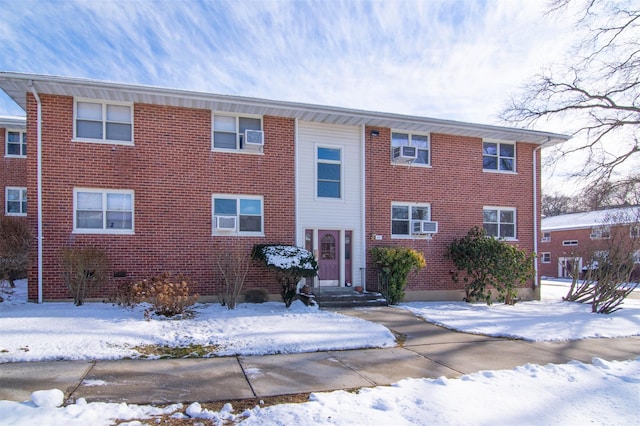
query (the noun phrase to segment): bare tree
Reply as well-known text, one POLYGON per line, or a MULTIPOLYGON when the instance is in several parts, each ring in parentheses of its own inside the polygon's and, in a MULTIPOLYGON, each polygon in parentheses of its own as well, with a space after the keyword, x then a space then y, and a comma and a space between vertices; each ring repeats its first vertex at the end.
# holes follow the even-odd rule
POLYGON ((586 160, 582 168, 573 175, 592 183, 615 180, 628 165, 638 164, 640 157, 640 11, 637 3, 620 0, 553 0, 548 14, 569 14, 575 6, 581 11, 576 18, 576 30, 584 30, 584 37, 567 55, 567 65, 554 65, 532 78, 501 112, 500 117, 506 122, 516 126, 531 127, 544 120, 561 119, 568 125, 578 145, 559 146, 552 161, 579 153, 586 153, 586 160))
POLYGON ((549 217, 576 212, 576 201, 570 196, 555 193, 550 195, 543 195, 542 200, 542 215, 545 217, 549 217))

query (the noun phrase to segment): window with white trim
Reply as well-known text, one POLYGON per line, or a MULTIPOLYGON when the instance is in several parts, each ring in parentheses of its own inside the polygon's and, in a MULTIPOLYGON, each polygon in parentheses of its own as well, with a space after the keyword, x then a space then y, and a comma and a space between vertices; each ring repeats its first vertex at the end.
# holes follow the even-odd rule
POLYGON ((316 154, 317 167, 316 168, 317 186, 317 197, 324 198, 335 198, 340 199, 342 196, 342 150, 339 148, 321 147, 317 147, 316 154))
POLYGON ((551 253, 549 252, 542 252, 541 255, 541 263, 551 263, 551 253))
POLYGON ((7 129, 6 132, 5 156, 10 157, 26 157, 27 153, 27 140, 25 131, 15 130, 11 130, 7 129))
POLYGON ((27 216, 27 189, 23 187, 5 187, 5 214, 11 216, 27 216))
POLYGON ((549 232, 543 232, 543 236, 542 237, 541 242, 550 242, 551 240, 551 233, 549 232))
POLYGON ((422 165, 430 165, 430 139, 429 134, 421 134, 401 132, 393 131, 391 135, 391 149, 402 146, 413 146, 417 148, 417 159, 412 162, 413 165, 417 164, 422 165))
POLYGON ((74 193, 74 233, 101 233, 132 234, 134 230, 134 190, 110 190, 75 188, 74 193))
POLYGON ((629 232, 630 238, 640 238, 640 225, 631 225, 630 228, 629 232))
POLYGON ((610 226, 606 225, 601 225, 599 226, 592 227, 592 228, 590 236, 591 239, 609 239, 610 237, 610 226))
POLYGON ((214 194, 212 203, 213 205, 213 233, 216 235, 222 235, 230 233, 257 235, 262 235, 263 231, 263 198, 255 196, 238 196, 222 194, 214 194))
POLYGON ((516 209, 512 208, 492 207, 483 207, 483 226, 488 236, 505 239, 516 239, 516 209))
POLYGON ((246 130, 251 130, 262 131, 262 118, 258 116, 239 116, 219 114, 213 114, 213 123, 212 148, 226 150, 240 150, 244 149, 244 136, 246 130))
POLYGON ((392 203, 391 220, 391 230, 392 237, 397 236, 407 237, 412 235, 413 228, 412 223, 415 221, 430 221, 431 215, 431 209, 430 204, 426 203, 422 204, 416 203, 392 203))
POLYGON ((577 246, 578 244, 578 240, 564 240, 562 243, 563 246, 577 246))
POLYGON ((483 143, 483 170, 488 171, 515 172, 515 142, 510 142, 485 140, 483 143))
POLYGON ((93 100, 76 99, 75 106, 75 116, 74 139, 84 141, 133 144, 133 108, 132 104, 128 103, 106 102, 93 100))

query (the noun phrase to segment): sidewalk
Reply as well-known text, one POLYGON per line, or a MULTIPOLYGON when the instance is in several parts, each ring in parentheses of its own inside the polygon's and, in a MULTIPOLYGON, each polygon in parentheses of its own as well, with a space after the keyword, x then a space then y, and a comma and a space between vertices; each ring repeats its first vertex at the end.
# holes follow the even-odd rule
POLYGON ((158 405, 179 402, 204 402, 266 397, 280 395, 387 385, 406 378, 436 378, 442 376, 450 378, 482 370, 510 369, 523 364, 565 363, 574 360, 590 363, 594 356, 609 360, 625 360, 640 357, 640 337, 612 339, 591 339, 552 343, 536 343, 460 333, 426 323, 408 311, 385 307, 361 309, 344 309, 339 312, 384 325, 396 334, 400 346, 393 348, 317 352, 313 353, 190 359, 155 360, 65 361, 0 364, 0 400, 27 401, 33 391, 56 388, 63 390, 68 400, 84 398, 88 401, 117 402, 158 405))

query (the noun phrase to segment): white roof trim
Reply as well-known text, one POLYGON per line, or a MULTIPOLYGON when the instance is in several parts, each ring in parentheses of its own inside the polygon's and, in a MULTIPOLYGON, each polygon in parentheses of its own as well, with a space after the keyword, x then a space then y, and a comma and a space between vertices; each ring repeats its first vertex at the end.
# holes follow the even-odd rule
POLYGON ((26 111, 26 93, 31 91, 31 84, 40 94, 52 94, 126 102, 154 104, 204 109, 216 111, 260 115, 269 115, 299 119, 299 120, 332 124, 360 126, 365 125, 412 131, 439 133, 473 137, 525 142, 548 146, 564 142, 571 138, 567 135, 529 130, 429 118, 423 117, 290 102, 278 101, 255 98, 214 94, 158 87, 117 83, 86 79, 8 72, 0 72, 0 88, 26 111))
POLYGON ((0 116, 0 128, 14 129, 19 130, 26 130, 26 117, 12 116, 0 116))

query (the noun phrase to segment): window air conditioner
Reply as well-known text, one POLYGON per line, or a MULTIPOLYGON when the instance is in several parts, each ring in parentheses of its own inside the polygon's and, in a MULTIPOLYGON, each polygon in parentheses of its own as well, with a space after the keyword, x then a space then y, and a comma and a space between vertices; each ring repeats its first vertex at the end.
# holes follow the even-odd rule
POLYGON ((257 130, 252 130, 246 129, 244 136, 244 143, 243 148, 248 149, 261 150, 264 145, 264 135, 263 131, 257 130))
POLYGON ((416 147, 403 145, 403 146, 394 147, 392 154, 393 160, 394 162, 409 163, 415 161, 417 157, 418 152, 416 147))
POLYGON ((214 216, 214 226, 215 230, 222 231, 235 231, 236 227, 236 216, 214 216))
POLYGON ((434 234, 438 232, 438 222, 430 221, 419 220, 417 221, 412 221, 413 234, 434 234))

